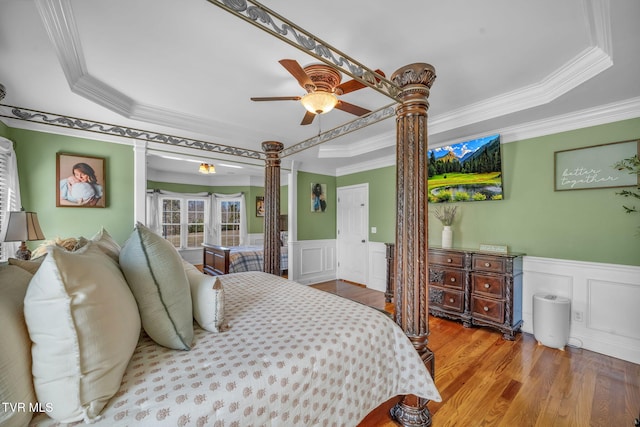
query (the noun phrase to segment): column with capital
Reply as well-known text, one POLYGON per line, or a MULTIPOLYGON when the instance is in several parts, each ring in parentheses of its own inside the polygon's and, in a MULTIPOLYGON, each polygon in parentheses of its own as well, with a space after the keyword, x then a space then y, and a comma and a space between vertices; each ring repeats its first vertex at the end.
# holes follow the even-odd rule
POLYGON ((261 144, 263 149, 266 154, 265 167, 265 184, 264 207, 265 211, 264 220, 264 247, 263 256, 264 260, 263 271, 269 273, 277 275, 281 275, 280 264, 281 247, 279 223, 280 209, 280 167, 281 161, 278 155, 284 147, 282 143, 275 141, 266 141, 261 144))
MULTIPOLYGON (((414 63, 401 68, 391 75, 391 79, 401 90, 398 97, 401 102, 396 111, 397 136, 396 157, 397 166, 396 181, 397 224, 396 228, 394 293, 395 313, 395 321, 402 328, 433 375, 433 354, 427 347, 429 331, 428 318, 428 257, 427 152, 428 148, 427 127, 428 96, 436 76, 434 67, 424 63, 414 63)), ((427 407, 428 400, 408 395, 391 410, 392 415, 405 426, 431 426, 431 416, 427 407)))

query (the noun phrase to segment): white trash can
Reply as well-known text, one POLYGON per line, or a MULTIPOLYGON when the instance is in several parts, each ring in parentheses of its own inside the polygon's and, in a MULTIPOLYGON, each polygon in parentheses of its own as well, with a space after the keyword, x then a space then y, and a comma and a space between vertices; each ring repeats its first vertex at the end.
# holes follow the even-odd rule
POLYGON ((542 345, 563 350, 567 344, 569 339, 571 308, 571 302, 569 298, 562 297, 550 294, 538 293, 533 296, 533 330, 535 339, 542 345))

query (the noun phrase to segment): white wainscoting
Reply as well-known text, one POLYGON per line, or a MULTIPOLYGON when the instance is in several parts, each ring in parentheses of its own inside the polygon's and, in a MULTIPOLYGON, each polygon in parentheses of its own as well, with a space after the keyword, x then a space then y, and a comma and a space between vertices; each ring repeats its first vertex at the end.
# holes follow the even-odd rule
POLYGON ((263 246, 264 244, 264 234, 262 233, 249 233, 248 236, 248 245, 253 246, 263 246))
POLYGON ((533 333, 533 295, 537 293, 546 293, 571 298, 571 317, 569 345, 575 346, 632 362, 640 364, 640 267, 610 264, 564 260, 525 256, 523 266, 523 332, 533 333))
POLYGON ((203 248, 198 248, 196 249, 184 249, 178 250, 183 259, 192 264, 196 265, 203 264, 203 248))
MULTIPOLYGON (((188 262, 195 265, 203 264, 203 248, 197 248, 195 249, 179 249, 178 251, 182 257, 184 259, 188 262)), ((248 245, 255 246, 263 246, 264 242, 264 237, 263 233, 249 233, 248 236, 248 245)))
POLYGON ((288 278, 307 285, 336 279, 337 270, 336 257, 336 239, 326 239, 322 240, 289 241, 289 265, 288 278))
POLYGON ((366 283, 367 288, 378 291, 385 292, 386 290, 387 265, 386 254, 386 246, 384 243, 376 242, 368 242, 368 248, 369 264, 368 279, 366 283))

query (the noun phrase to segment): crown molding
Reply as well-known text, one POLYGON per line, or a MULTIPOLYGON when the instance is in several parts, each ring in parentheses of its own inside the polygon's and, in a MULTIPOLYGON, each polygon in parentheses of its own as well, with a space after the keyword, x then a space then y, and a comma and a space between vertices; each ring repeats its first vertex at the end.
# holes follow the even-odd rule
POLYGON ((469 125, 546 104, 554 100, 604 71, 613 65, 611 57, 598 47, 592 47, 582 52, 563 66, 555 71, 540 82, 491 98, 434 117, 430 124, 430 128, 436 133, 440 133, 463 126, 469 125))
MULTIPOLYGON (((432 145, 428 148, 436 148, 478 138, 492 134, 500 134, 501 144, 510 143, 568 131, 611 123, 640 117, 640 96, 631 99, 557 116, 542 120, 534 121, 504 128, 489 130, 480 134, 470 135, 462 139, 450 140, 432 145)), ((336 169, 336 176, 340 176, 395 165, 395 156, 391 155, 376 160, 358 163, 336 169)), ((432 137, 437 133, 431 133, 432 137)))
MULTIPOLYGON (((609 10, 609 0, 584 0, 585 24, 589 31, 591 47, 586 49, 540 82, 439 115, 431 120, 430 127, 435 134, 548 103, 611 67, 611 34, 609 10)), ((36 4, 47 32, 53 44, 66 77, 73 92, 121 115, 128 118, 190 131, 196 130, 210 134, 214 130, 219 131, 219 127, 209 119, 140 103, 90 75, 85 64, 84 56, 70 0, 37 0, 36 4)), ((353 156, 367 152, 361 144, 351 150, 353 156)), ((320 155, 328 157, 339 155, 328 148, 320 155)), ((339 156, 350 156, 347 152, 339 156)))
MULTIPOLYGON (((81 42, 70 0, 36 0, 36 5, 47 33, 52 43, 68 84, 72 92, 86 99, 129 119, 190 131, 195 131, 205 134, 220 133, 220 126, 214 120, 139 102, 104 82, 91 75, 86 64, 81 42)), ((233 138, 246 131, 245 127, 225 123, 225 128, 237 129, 237 133, 229 132, 224 136, 233 138)))
POLYGON ((318 158, 336 158, 353 157, 372 152, 381 149, 396 145, 395 132, 386 132, 370 138, 346 145, 334 145, 330 146, 322 145, 318 150, 318 158))
POLYGON ((390 166, 396 166, 396 159, 395 155, 388 155, 383 157, 369 161, 350 165, 336 169, 336 176, 342 176, 365 171, 377 169, 390 166))

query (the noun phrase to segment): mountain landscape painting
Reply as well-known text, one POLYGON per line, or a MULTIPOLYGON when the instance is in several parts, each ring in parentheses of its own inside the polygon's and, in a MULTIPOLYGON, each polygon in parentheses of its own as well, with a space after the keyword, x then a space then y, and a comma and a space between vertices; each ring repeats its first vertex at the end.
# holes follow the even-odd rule
POLYGON ((500 136, 497 134, 433 149, 428 151, 428 199, 430 203, 462 202, 492 200, 502 200, 503 194, 500 136))

